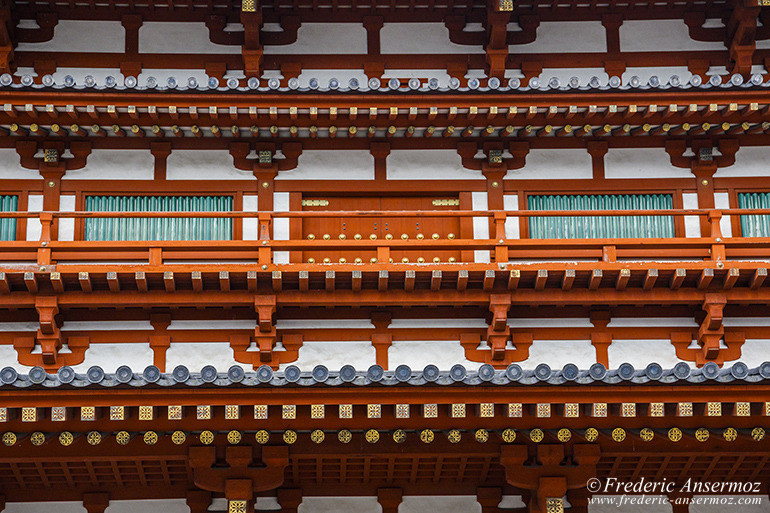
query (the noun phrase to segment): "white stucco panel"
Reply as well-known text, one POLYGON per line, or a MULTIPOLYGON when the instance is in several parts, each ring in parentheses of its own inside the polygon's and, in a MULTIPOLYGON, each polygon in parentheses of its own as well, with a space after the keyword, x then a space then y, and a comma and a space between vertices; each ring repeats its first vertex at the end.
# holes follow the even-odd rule
POLYGON ((693 40, 689 36, 688 29, 683 20, 670 19, 672 20, 625 20, 620 28, 620 48, 622 52, 655 51, 667 51, 673 49, 680 51, 715 50, 725 50, 724 44, 720 42, 702 42, 693 40))
POLYGON ((467 169, 462 166, 462 159, 456 150, 392 150, 387 159, 387 178, 393 180, 433 180, 462 179, 483 179, 480 172, 467 169))
POLYGON ((215 150, 174 150, 167 159, 167 180, 194 180, 198 179, 215 180, 256 180, 252 172, 235 169, 231 155, 227 152, 215 150))
POLYGON ((146 366, 153 364, 153 353, 148 343, 116 343, 114 344, 93 344, 86 350, 84 362, 78 365, 73 366, 74 370, 79 373, 84 373, 92 366, 101 366, 106 373, 113 373, 120 365, 128 365, 135 372, 142 372, 146 366))
MULTIPOLYGON (((12 503, 8 502, 5 506, 2 513, 49 513, 52 511, 59 513, 86 513, 86 509, 83 507, 82 502, 40 502, 34 503, 26 502, 12 503)), ((108 509, 106 513, 112 513, 108 509)), ((173 513, 169 511, 168 513, 173 513)))
POLYGON ((42 179, 38 171, 22 168, 20 162, 20 158, 15 149, 0 149, 0 169, 2 170, 0 173, 0 179, 24 179, 31 180, 42 179))
POLYGON ((669 155, 661 148, 631 148, 629 149, 611 149, 605 156, 605 177, 620 179, 659 178, 693 178, 690 170, 672 166, 669 155))
POLYGON ((534 369, 538 364, 545 363, 555 370, 560 369, 568 363, 572 363, 576 365, 581 369, 586 369, 596 362, 596 354, 595 349, 589 341, 535 340, 530 348, 529 354, 529 358, 518 364, 525 369, 534 369))
POLYGON ((208 30, 203 22, 144 22, 139 30, 139 53, 170 53, 213 54, 241 54, 241 47, 236 45, 220 45, 211 43, 208 30))
MULTIPOLYGON (((40 221, 34 218, 27 219, 26 240, 31 241, 39 240, 41 236, 42 228, 40 221)), ((28 195, 28 212, 40 212, 43 208, 43 195, 28 195)))
POLYGON ((606 52, 606 40, 604 27, 599 21, 542 22, 537 29, 537 36, 534 42, 523 45, 509 45, 509 52, 516 54, 551 53, 600 52, 606 52))
POLYGON ((399 513, 423 513, 432 511, 437 512, 472 513, 481 513, 481 506, 475 496, 404 496, 401 504, 399 507, 399 513))
POLYGON ((458 341, 394 341, 388 352, 389 369, 394 369, 401 364, 406 364, 415 371, 420 370, 430 364, 436 365, 441 370, 448 370, 454 365, 460 363, 470 370, 476 370, 482 364, 466 359, 463 348, 458 341))
MULTIPOLYGON (((520 227, 519 218, 513 217, 507 217, 505 223, 505 235, 507 239, 516 239, 520 238, 520 227)), ((518 210, 518 195, 504 195, 503 200, 505 210, 508 211, 518 210)))
POLYGON ((79 170, 67 171, 62 180, 74 179, 87 180, 152 180, 154 175, 154 158, 149 151, 123 150, 95 150, 88 156, 86 166, 79 170))
POLYGON ((108 52, 123 53, 125 49, 124 37, 125 31, 119 21, 105 21, 59 20, 54 30, 54 36, 50 41, 38 43, 19 43, 16 49, 18 51, 50 52, 108 52))
POLYGON ((747 176, 755 176, 770 177, 770 168, 768 165, 768 159, 770 159, 770 148, 765 146, 755 147, 746 146, 739 149, 736 154, 736 163, 730 167, 718 168, 714 176, 717 178, 747 176))
MULTIPOLYGON (((698 216, 685 216, 684 222, 685 226, 685 233, 686 237, 700 237, 700 224, 698 216)), ((682 193, 683 207, 685 209, 698 209, 698 198, 696 193, 682 193)))
MULTIPOLYGON (((317 365, 324 365, 331 370, 339 370, 343 365, 350 364, 358 370, 365 370, 376 363, 376 351, 370 341, 345 341, 341 342, 329 341, 321 342, 304 342, 300 349, 297 361, 292 363, 304 371, 310 371, 317 365)), ((280 366, 282 370, 289 364, 280 366)))
MULTIPOLYGON (((366 31, 362 24, 348 23, 303 23, 298 30, 297 40, 294 44, 280 46, 264 45, 264 55, 281 54, 362 54, 367 52, 366 31)), ((238 50, 240 54, 240 47, 236 47, 238 50)))
POLYGON ((279 172, 276 179, 309 180, 374 180, 374 158, 367 150, 339 151, 307 150, 300 155, 297 167, 292 170, 279 172))
POLYGON ((240 366, 247 370, 251 370, 251 365, 243 364, 235 361, 233 351, 228 341, 224 341, 218 342, 194 343, 174 343, 172 342, 166 353, 166 369, 170 372, 178 365, 185 365, 192 372, 200 371, 205 365, 212 365, 220 372, 226 372, 231 366, 236 365, 240 366))
POLYGON ((298 509, 298 513, 377 513, 381 512, 381 508, 374 495, 369 497, 303 497, 298 509))
POLYGON ((191 510, 186 504, 186 499, 167 499, 163 500, 111 500, 109 506, 104 513, 153 513, 157 512, 170 513, 187 513, 191 510))
MULTIPOLYGON (((26 373, 32 367, 21 365, 18 361, 18 354, 12 345, 4 345, 0 345, 0 368, 8 366, 13 368, 21 373, 26 373)), ((28 335, 34 336, 34 332, 32 332, 28 335)))
POLYGON ((380 32, 381 46, 381 53, 386 54, 400 53, 409 54, 417 53, 422 54, 438 53, 443 54, 454 54, 485 53, 481 45, 476 46, 470 45, 460 45, 450 42, 449 31, 443 23, 384 23, 383 27, 380 32))
POLYGON ((665 369, 670 369, 680 361, 676 355, 675 348, 669 340, 615 340, 610 345, 608 351, 610 368, 615 369, 623 363, 629 363, 637 369, 642 369, 651 363, 658 363, 665 369))
POLYGON ((556 149, 552 150, 533 150, 527 155, 525 166, 521 169, 510 171, 506 174, 505 179, 591 179, 593 175, 590 154, 584 149, 556 149))
POLYGON ((766 361, 770 361, 770 340, 764 339, 752 339, 746 340, 741 349, 741 356, 739 360, 745 363, 750 368, 757 367, 766 361))

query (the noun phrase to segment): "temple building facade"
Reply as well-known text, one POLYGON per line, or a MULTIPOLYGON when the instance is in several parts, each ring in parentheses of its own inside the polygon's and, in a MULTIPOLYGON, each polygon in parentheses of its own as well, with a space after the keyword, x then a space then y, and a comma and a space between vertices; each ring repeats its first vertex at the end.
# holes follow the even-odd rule
POLYGON ((424 513, 763 513, 770 505, 770 163, 770 0, 240 0, 7 0, 0 4, 0 252, 0 509, 4 513, 424 513))

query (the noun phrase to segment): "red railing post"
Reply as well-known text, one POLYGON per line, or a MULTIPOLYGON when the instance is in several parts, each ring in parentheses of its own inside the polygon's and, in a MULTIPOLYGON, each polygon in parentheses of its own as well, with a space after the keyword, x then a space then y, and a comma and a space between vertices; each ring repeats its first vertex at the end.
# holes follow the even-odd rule
POLYGON ((707 216, 708 222, 710 226, 710 236, 716 243, 712 244, 711 251, 711 260, 726 260, 726 255, 725 246, 722 242, 721 222, 722 212, 715 210, 709 210, 707 216))

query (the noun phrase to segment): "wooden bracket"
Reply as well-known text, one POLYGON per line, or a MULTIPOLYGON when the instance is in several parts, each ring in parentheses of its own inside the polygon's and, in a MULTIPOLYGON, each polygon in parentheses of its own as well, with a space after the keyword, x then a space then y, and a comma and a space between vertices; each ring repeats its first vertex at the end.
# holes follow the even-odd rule
POLYGON ((254 466, 253 446, 230 446, 225 449, 225 462, 217 462, 217 448, 213 446, 193 446, 188 449, 189 464, 193 471, 194 482, 197 487, 210 492, 224 493, 228 499, 252 500, 255 492, 272 490, 282 485, 284 480, 284 470, 289 464, 289 452, 287 446, 261 446, 261 466, 254 466), (245 497, 227 495, 228 492, 236 494, 248 493, 245 497))

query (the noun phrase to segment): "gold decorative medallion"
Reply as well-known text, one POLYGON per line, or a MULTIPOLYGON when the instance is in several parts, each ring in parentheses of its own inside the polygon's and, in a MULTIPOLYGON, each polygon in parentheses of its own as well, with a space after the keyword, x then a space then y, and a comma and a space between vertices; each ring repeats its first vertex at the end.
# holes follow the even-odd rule
POLYGON ((59 441, 62 446, 68 446, 72 444, 74 440, 74 437, 72 433, 68 431, 63 431, 65 432, 60 433, 59 438, 58 436, 59 441))
POLYGON ((196 416, 197 420, 211 420, 211 405, 198 405, 196 408, 196 416))
POLYGON ((254 419, 260 420, 264 420, 268 418, 268 409, 267 405, 254 405, 254 419))
POLYGON ((129 442, 131 437, 129 433, 126 431, 121 431, 116 434, 116 440, 119 445, 127 445, 129 442))
POLYGON ((726 441, 731 442, 736 440, 738 434, 736 429, 731 427, 727 428, 723 431, 723 437, 726 441))
POLYGON ((101 443, 102 437, 101 433, 100 433, 96 431, 92 431, 88 433, 87 434, 87 440, 90 445, 97 445, 101 443))
POLYGON ((39 432, 35 432, 30 435, 30 440, 33 445, 38 446, 42 445, 45 441, 46 437, 43 433, 38 431, 39 432))
POLYGON ((110 421, 120 421, 124 420, 125 416, 125 408, 122 406, 110 406, 110 421))
POLYGON ((640 432, 640 437, 643 441, 648 442, 654 439, 654 432, 652 429, 648 428, 643 428, 640 432))
POLYGON ((425 429, 421 431, 420 436, 421 441, 425 443, 430 443, 434 440, 435 436, 434 432, 429 429, 425 429))
POLYGON ((323 442, 325 438, 325 435, 323 431, 319 429, 315 429, 317 430, 312 431, 310 436, 311 440, 312 441, 317 444, 319 444, 323 442))
POLYGON ((447 437, 450 442, 451 443, 455 444, 459 442, 460 442, 462 435, 461 436, 461 431, 457 429, 452 429, 447 433, 447 437))
POLYGON ((5 432, 2 436, 2 440, 4 445, 8 446, 12 446, 16 443, 17 439, 17 437, 15 433, 11 432, 5 432))
POLYGON ((247 509, 247 500, 230 500, 228 504, 228 513, 246 513, 247 509))
POLYGON ((660 417, 664 416, 664 403, 658 402, 650 403, 649 408, 649 416, 654 417, 660 417))
POLYGON ((200 442, 206 445, 210 445, 214 440, 214 433, 209 430, 205 430, 200 433, 199 438, 200 442))
POLYGON ((571 438, 571 433, 569 429, 567 428, 563 428, 558 431, 557 436, 558 440, 562 442, 566 442, 570 440, 571 438))
POLYGON ((765 429, 764 429, 760 427, 757 427, 752 430, 751 434, 752 438, 756 441, 762 441, 765 437, 766 433, 765 429))
POLYGON ((704 442, 708 440, 710 436, 710 433, 708 429, 704 428, 700 428, 696 430, 695 435, 696 440, 700 442, 704 442))
POLYGON ((375 429, 371 429, 367 431, 366 430, 365 437, 366 441, 370 443, 377 443, 379 440, 380 436, 379 432, 375 429))
POLYGON ((255 440, 260 444, 264 444, 268 442, 270 437, 270 435, 268 431, 264 430, 260 430, 255 433, 255 440))
POLYGON ((340 443, 346 444, 349 443, 352 439, 352 434, 349 430, 345 429, 338 431, 337 437, 340 443))
POLYGON ((179 430, 172 432, 171 438, 172 442, 176 445, 180 445, 186 442, 186 435, 183 431, 179 430))
POLYGON ((537 443, 541 442, 544 438, 544 433, 541 429, 537 428, 536 428, 532 430, 531 430, 529 434, 530 439, 534 442, 537 443))
POLYGON ((668 437, 671 441, 676 442, 680 441, 682 437, 682 430, 676 427, 674 427, 668 430, 668 437))
POLYGON ((546 498, 546 513, 564 513, 564 506, 562 498, 546 498))
POLYGON ((236 430, 230 430, 232 431, 228 432, 227 437, 228 442, 232 445, 236 445, 240 443, 242 439, 242 435, 240 431, 236 430))
POLYGON ((286 430, 283 434, 283 441, 288 444, 292 444, 296 442, 297 438, 297 434, 295 431, 291 430, 286 430))
POLYGON ((396 429, 398 430, 394 431, 392 436, 394 441, 397 443, 402 443, 406 440, 407 436, 405 430, 401 429, 396 429))
POLYGON ((598 429, 594 428, 588 428, 585 433, 584 438, 589 442, 593 442, 597 440, 599 435, 598 429))
POLYGON ((565 417, 574 418, 579 416, 579 403, 565 403, 564 413, 565 417))
POLYGON ((143 435, 143 439, 146 445, 153 445, 157 443, 158 439, 158 434, 154 431, 148 431, 143 435))
POLYGON ((489 434, 488 430, 482 428, 475 431, 474 436, 477 442, 482 443, 486 443, 489 439, 489 434))
POLYGON ((626 431, 622 428, 615 428, 612 432, 612 436, 613 440, 617 442, 621 442, 625 440, 626 436, 626 431))
POLYGON ((502 433, 501 436, 503 441, 507 443, 511 443, 515 441, 517 435, 515 430, 510 428, 506 428, 502 433))
POLYGON ((494 417, 495 407, 494 403, 481 403, 479 409, 480 417, 485 418, 489 418, 494 417))

